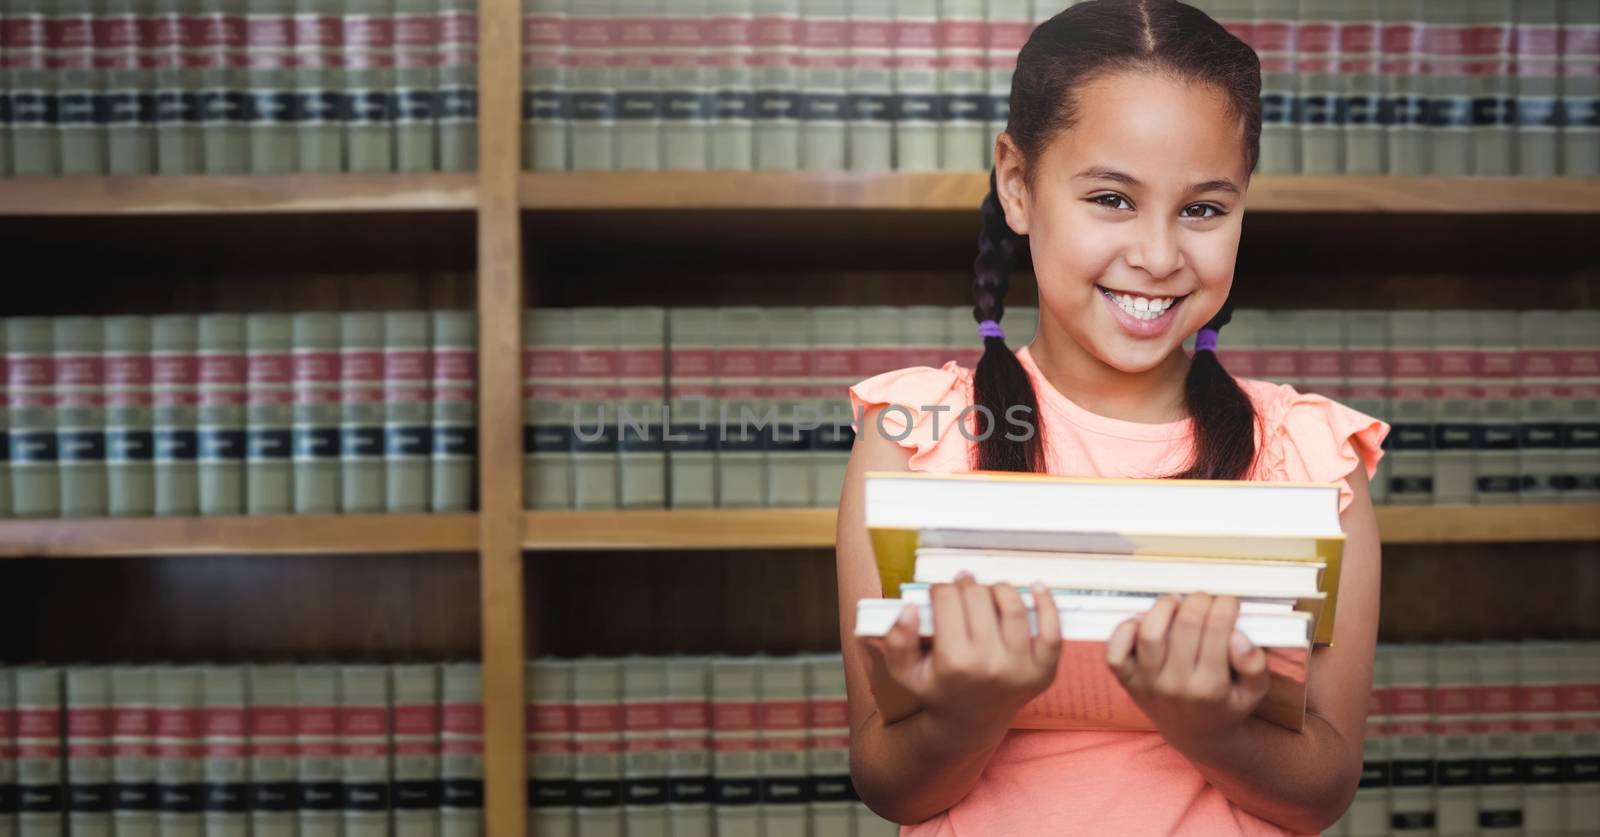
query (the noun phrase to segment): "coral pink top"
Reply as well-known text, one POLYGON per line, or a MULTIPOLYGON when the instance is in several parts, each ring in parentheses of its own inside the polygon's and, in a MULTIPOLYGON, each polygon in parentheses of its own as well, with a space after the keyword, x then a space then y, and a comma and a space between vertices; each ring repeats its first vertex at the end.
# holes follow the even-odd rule
MULTIPOLYGON (((1155 732, 1013 730, 1008 734, 972 791, 952 808, 926 822, 901 828, 902 837, 953 837, 957 835, 1282 835, 1288 832, 1233 805, 1155 732)), ((1323 397, 1264 381, 1237 379, 1258 410, 1257 465, 1254 480, 1340 483, 1342 512, 1354 498, 1344 478, 1360 464, 1373 476, 1390 425, 1323 397)), ((1049 474, 1133 478, 1165 475, 1182 469, 1191 453, 1192 420, 1150 425, 1100 416, 1073 403, 1045 380, 1025 346, 1016 353, 1032 380, 1040 403, 1049 474)), ((913 451, 909 465, 914 471, 957 472, 969 470, 970 440, 951 423, 972 401, 972 371, 951 360, 941 368, 915 367, 879 374, 849 389, 854 408, 893 404, 906 408, 883 413, 883 429, 891 439, 911 430, 898 444, 913 451), (948 406, 949 412, 929 411, 931 406, 948 406)))

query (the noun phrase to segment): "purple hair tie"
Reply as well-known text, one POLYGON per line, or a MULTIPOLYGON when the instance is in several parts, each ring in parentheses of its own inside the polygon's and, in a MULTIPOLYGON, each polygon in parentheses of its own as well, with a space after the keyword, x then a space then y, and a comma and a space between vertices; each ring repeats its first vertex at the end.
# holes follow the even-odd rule
POLYGON ((1196 334, 1195 353, 1206 351, 1215 352, 1218 343, 1219 333, 1218 329, 1203 328, 1196 334))
POLYGON ((1005 337, 1004 333, 997 321, 991 319, 981 321, 979 325, 979 332, 982 337, 987 338, 998 338, 1003 340, 1005 337))

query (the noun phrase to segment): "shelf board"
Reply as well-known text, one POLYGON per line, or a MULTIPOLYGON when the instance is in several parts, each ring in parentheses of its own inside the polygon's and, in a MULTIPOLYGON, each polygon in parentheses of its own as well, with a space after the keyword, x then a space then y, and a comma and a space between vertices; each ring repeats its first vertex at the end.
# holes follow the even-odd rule
MULTIPOLYGON (((977 172, 533 172, 520 175, 519 194, 523 209, 545 210, 895 210, 975 212, 987 191, 987 173, 977 172)), ((1600 178, 1320 176, 1261 176, 1251 182, 1249 209, 1256 212, 1461 214, 1486 213, 1600 213, 1600 178)))
MULTIPOLYGON (((622 550, 831 548, 834 544, 835 513, 834 509, 731 509, 723 510, 540 511, 525 514, 524 548, 536 551, 573 550, 622 550)), ((1600 504, 1565 505, 1450 506, 1436 507, 1379 506, 1377 510, 1380 531, 1386 544, 1461 543, 1600 540, 1600 504)))
POLYGON ((440 514, 308 515, 199 518, 55 519, 0 521, 0 557, 76 558, 80 557, 244 554, 455 553, 477 549, 478 515, 467 513, 440 514))
POLYGON ((477 205, 476 175, 472 173, 427 173, 419 174, 353 174, 218 176, 21 177, 0 180, 0 216, 89 216, 171 214, 336 213, 457 210, 471 210, 477 205))

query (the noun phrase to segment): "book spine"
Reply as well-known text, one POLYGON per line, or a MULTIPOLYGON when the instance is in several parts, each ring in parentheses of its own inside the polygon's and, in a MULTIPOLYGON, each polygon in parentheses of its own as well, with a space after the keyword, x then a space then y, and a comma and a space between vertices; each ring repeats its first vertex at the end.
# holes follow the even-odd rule
POLYGON ((17 764, 15 674, 13 670, 0 665, 0 834, 4 837, 16 837, 18 800, 16 777, 17 764))
POLYGON ((1298 0, 1256 0, 1252 45, 1259 55, 1262 77, 1262 129, 1258 172, 1273 174, 1292 174, 1301 171, 1300 148, 1301 109, 1296 93, 1295 54, 1298 20, 1298 0))
POLYGON ((77 837, 109 837, 112 832, 111 692, 109 670, 101 667, 74 667, 65 670, 66 704, 66 802, 69 832, 77 837))
POLYGON ((523 312, 524 370, 524 501, 529 508, 566 509, 573 507, 573 459, 574 427, 572 393, 572 370, 573 362, 571 309, 528 309, 523 312))
POLYGON ((1516 648, 1519 656, 1519 679, 1516 689, 1516 727, 1519 734, 1519 772, 1524 785, 1523 826, 1526 834, 1543 835, 1561 834, 1564 828, 1563 796, 1565 737, 1561 701, 1564 649, 1560 643, 1525 641, 1516 648))
POLYGON ((436 101, 437 149, 439 168, 445 171, 467 171, 476 169, 477 97, 477 41, 476 0, 438 0, 438 97, 436 101))
POLYGON ((1391 333, 1390 370, 1393 377, 1389 397, 1392 420, 1392 435, 1389 497, 1392 504, 1427 505, 1434 502, 1434 454, 1436 433, 1432 416, 1434 400, 1432 394, 1438 361, 1431 345, 1432 318, 1408 312, 1390 312, 1391 333))
POLYGON ((114 668, 111 674, 112 702, 112 813, 114 833, 120 837, 156 837, 159 796, 155 706, 156 702, 154 672, 148 667, 114 668))
POLYGON ((437 87, 439 28, 431 0, 394 0, 394 84, 392 96, 392 110, 394 121, 394 165, 398 172, 431 172, 438 168, 434 125, 438 118, 437 87))
MULTIPOLYGON (((10 51, 11 29, 7 24, 8 9, 0 5, 0 177, 10 176, 13 172, 12 135, 13 109, 14 101, 11 80, 11 63, 6 54, 10 51)), ((6 821, 6 817, 0 816, 0 822, 6 821)), ((0 825, 1 829, 9 826, 0 825)), ((14 827, 14 819, 10 822, 14 827)))
POLYGON ((847 145, 846 158, 849 170, 861 172, 886 172, 893 169, 893 90, 894 55, 892 42, 893 10, 891 0, 850 0, 846 35, 849 44, 846 110, 845 117, 847 145))
POLYGON ((431 665, 393 666, 391 673, 394 691, 393 714, 394 761, 391 794, 395 837, 435 837, 439 834, 440 780, 440 692, 438 667, 431 665))
POLYGON ((712 787, 716 832, 719 837, 756 837, 760 836, 761 762, 759 723, 759 672, 752 658, 720 658, 713 660, 711 667, 711 713, 713 762, 712 787))
POLYGON ((292 320, 287 314, 250 314, 246 319, 247 380, 246 510, 251 515, 288 514, 293 508, 293 485, 291 463, 293 447, 292 320))
POLYGON ((394 21, 391 10, 393 0, 344 0, 343 28, 347 82, 346 94, 347 102, 345 132, 347 170, 358 172, 386 172, 393 169, 393 144, 391 134, 394 120, 392 94, 394 78, 394 21))
POLYGON ((15 769, 17 808, 17 832, 20 837, 60 837, 65 833, 64 802, 62 671, 58 668, 25 667, 15 669, 15 769))
POLYGON ((346 79, 343 19, 340 15, 343 0, 296 0, 293 31, 293 102, 294 158, 296 171, 312 173, 338 172, 344 170, 345 83, 346 79))
POLYGON ((12 172, 17 175, 55 175, 61 172, 60 149, 56 133, 57 129, 59 106, 56 90, 56 74, 50 67, 49 37, 46 11, 51 8, 47 0, 14 0, 8 12, 7 60, 10 65, 11 136, 12 172))
POLYGON ((1561 127, 1563 175, 1592 177, 1600 174, 1600 5, 1589 0, 1565 0, 1562 10, 1562 71, 1561 102, 1563 109, 1561 127))
POLYGON ((1420 0, 1403 0, 1399 2, 1379 4, 1382 21, 1380 34, 1384 83, 1384 98, 1380 118, 1387 131, 1387 173, 1398 175, 1422 175, 1428 172, 1430 154, 1426 136, 1429 107, 1425 84, 1423 43, 1426 30, 1420 0))
POLYGON ((441 718, 441 837, 476 837, 482 832, 483 814, 483 716, 480 665, 464 663, 443 666, 441 718))
POLYGON ((151 354, 154 511, 157 516, 189 516, 199 511, 199 492, 197 466, 199 446, 197 416, 199 373, 197 346, 198 325, 195 317, 187 315, 164 315, 153 318, 151 326, 151 354))
POLYGON ((150 16, 142 14, 148 7, 142 0, 103 0, 100 13, 94 21, 95 63, 103 82, 103 100, 96 106, 97 114, 103 114, 107 151, 107 173, 114 175, 146 175, 155 172, 153 120, 154 103, 152 77, 142 54, 144 39, 142 32, 149 27, 150 16))
POLYGON ((713 837, 711 724, 709 694, 709 665, 706 658, 678 656, 668 659, 668 734, 669 738, 667 803, 674 837, 713 837))
POLYGON ((821 413, 809 395, 813 372, 811 365, 811 310, 806 308, 775 308, 765 311, 768 335, 764 364, 767 370, 765 394, 777 422, 770 428, 765 504, 770 507, 811 507, 815 501, 811 480, 811 449, 814 434, 821 422, 821 413))
POLYGON ((339 837, 341 829, 342 773, 339 734, 340 683, 338 666, 330 665, 299 666, 295 671, 297 775, 297 834, 301 837, 339 837))
POLYGON ((1516 312, 1476 312, 1474 318, 1478 344, 1478 379, 1474 394, 1478 403, 1479 443, 1474 482, 1474 501, 1481 504, 1518 502, 1520 489, 1523 481, 1520 469, 1519 390, 1517 379, 1517 339, 1518 321, 1516 312))
POLYGON ((1342 311, 1326 309, 1301 310, 1295 320, 1300 326, 1302 347, 1299 360, 1301 391, 1321 394, 1330 399, 1342 402, 1347 399, 1346 384, 1347 379, 1344 320, 1342 311))
POLYGON ((1435 502, 1443 504, 1471 503, 1473 497, 1477 462, 1482 440, 1478 418, 1480 405, 1475 395, 1482 359, 1475 344, 1476 336, 1471 312, 1461 311, 1435 312, 1434 327, 1434 349, 1436 368, 1434 395, 1436 452, 1434 458, 1433 482, 1435 502))
MULTIPOLYGON (((710 84, 710 69, 704 65, 712 47, 707 0, 692 2, 670 2, 666 4, 661 58, 664 76, 662 169, 681 171, 704 171, 710 164, 710 123, 713 105, 710 84)), ((535 168, 566 168, 565 127, 571 112, 562 57, 558 54, 555 58, 544 58, 539 62, 551 69, 540 69, 540 78, 551 77, 555 82, 542 85, 559 91, 559 96, 541 109, 556 116, 543 116, 535 133, 535 149, 546 148, 535 162, 535 168)))
POLYGON ((807 701, 804 662, 798 658, 762 658, 760 663, 758 716, 760 761, 761 833, 769 837, 805 837, 810 784, 807 772, 807 701))
POLYGON ((1363 746, 1363 768, 1354 799, 1345 819, 1349 837, 1388 837, 1390 830, 1388 801, 1391 773, 1389 746, 1388 654, 1386 646, 1379 646, 1375 659, 1372 686, 1369 694, 1363 746))
POLYGON ((800 0, 755 0, 752 4, 752 81, 754 93, 754 166, 757 170, 793 171, 800 168, 800 0))
POLYGON ((1470 175, 1472 152, 1472 108, 1469 88, 1467 38, 1468 4, 1438 0, 1423 0, 1425 30, 1423 38, 1425 86, 1427 99, 1426 120, 1430 162, 1427 173, 1434 175, 1470 175))
POLYGON ((800 122, 799 168, 810 171, 844 171, 847 167, 848 80, 851 73, 848 4, 845 0, 804 0, 798 30, 799 49, 794 57, 798 72, 797 114, 800 122))
POLYGON ((1478 643, 1475 647, 1478 659, 1480 684, 1474 730, 1478 739, 1481 762, 1481 786, 1477 797, 1478 825, 1484 829, 1518 829, 1523 823, 1523 794, 1517 721, 1516 689, 1519 669, 1515 646, 1502 643, 1478 643))
POLYGON ((574 718, 576 833, 581 837, 592 837, 623 833, 622 796, 624 753, 623 712, 621 700, 621 671, 617 660, 593 659, 576 661, 573 672, 574 718))
POLYGON ((984 18, 984 0, 939 0, 939 20, 936 31, 938 45, 941 127, 940 150, 940 168, 949 171, 975 171, 984 167, 989 98, 985 65, 986 37, 984 18))
POLYGON ((249 769, 249 831, 255 837, 295 837, 298 796, 298 765, 296 689, 296 671, 291 665, 268 665, 248 667, 248 699, 247 722, 249 769))
POLYGON ((342 837, 387 837, 391 832, 390 814, 391 806, 390 770, 393 728, 390 713, 391 690, 388 667, 380 666, 345 666, 340 669, 339 746, 342 763, 342 837))
POLYGON ((248 47, 245 4, 234 0, 200 0, 200 25, 193 30, 185 30, 187 61, 200 68, 200 92, 199 109, 204 169, 206 174, 241 174, 247 172, 250 153, 248 126, 249 78, 247 74, 248 47))
POLYGON ((1564 340, 1563 363, 1569 391, 1563 440, 1564 454, 1568 461, 1569 475, 1562 479, 1563 499, 1567 502, 1594 502, 1600 499, 1600 335, 1600 317, 1589 311, 1580 310, 1564 312, 1564 340))
POLYGON ((1434 788, 1436 771, 1434 740, 1430 730, 1433 720, 1430 659, 1426 646, 1397 647, 1391 659, 1389 734, 1392 762, 1390 797, 1391 824, 1394 831, 1432 833, 1437 817, 1434 788))
POLYGON ((573 669, 570 661, 542 658, 527 662, 525 669, 527 704, 526 712, 529 818, 535 833, 544 837, 572 837, 575 829, 575 715, 573 669))
POLYGON ((1472 19, 1466 38, 1466 64, 1471 100, 1473 145, 1472 174, 1485 176, 1507 176, 1515 173, 1515 112, 1512 44, 1513 38, 1513 3, 1508 0, 1479 0, 1471 7, 1472 19))
POLYGON ((807 770, 808 780, 807 807, 812 834, 850 833, 853 803, 858 801, 850 777, 849 754, 849 718, 842 657, 836 654, 810 657, 806 661, 807 683, 807 770))
POLYGON ((1564 684, 1561 703, 1567 754, 1564 759, 1565 795, 1564 827, 1568 834, 1594 833, 1600 826, 1600 663, 1600 647, 1593 641, 1568 645, 1564 655, 1564 684))
POLYGON ((716 416, 718 507, 761 507, 765 500, 767 427, 765 321, 763 309, 751 307, 728 307, 719 310, 718 336, 722 341, 716 352, 716 388, 718 407, 716 416))
POLYGON ((613 77, 616 84, 616 168, 620 170, 658 170, 660 166, 662 115, 662 100, 655 63, 660 45, 660 22, 654 15, 654 4, 649 0, 617 0, 616 39, 611 59, 613 77))
MULTIPOLYGON (((0 357, 0 520, 11 516, 13 503, 10 458, 11 453, 9 408, 10 403, 9 366, 4 357, 0 357)), ((0 347, 6 347, 5 333, 6 320, 0 317, 0 347)), ((0 19, 0 28, 5 24, 0 19)), ((9 711, 1 707, 0 711, 9 711)))
POLYGON ((229 314, 209 314, 198 317, 198 405, 196 418, 199 467, 199 512, 208 515, 237 515, 245 512, 244 464, 247 450, 245 426, 247 398, 246 323, 242 316, 229 314))
POLYGON ((98 517, 106 514, 105 412, 102 326, 99 319, 90 317, 59 317, 53 323, 55 353, 54 362, 57 408, 57 447, 60 472, 61 514, 65 517, 98 517))
POLYGON ((1550 311, 1524 311, 1519 314, 1519 342, 1516 362, 1517 404, 1520 408, 1519 424, 1520 484, 1519 496, 1523 502, 1550 502, 1560 496, 1556 481, 1565 471, 1565 459, 1561 452, 1562 416, 1567 398, 1560 371, 1562 362, 1561 354, 1560 314, 1550 311))
POLYGON ((156 173, 164 175, 195 174, 204 170, 203 147, 201 136, 201 63, 195 49, 200 33, 201 18, 189 13, 192 5, 184 0, 154 0, 154 12, 148 39, 141 38, 145 61, 152 65, 155 102, 153 115, 156 147, 156 173))
POLYGON ((297 514, 334 513, 341 509, 341 471, 340 426, 341 422, 340 319, 336 313, 296 313, 292 320, 293 340, 292 370, 294 399, 292 437, 294 510, 297 514))
POLYGON ((1435 673, 1431 695, 1434 711, 1431 727, 1437 759, 1435 776, 1436 812, 1435 828, 1441 833, 1472 833, 1476 831, 1478 814, 1476 799, 1481 778, 1477 739, 1474 733, 1477 669, 1472 645, 1446 644, 1431 646, 1435 673))
POLYGON ((298 114, 295 109, 295 35, 294 0, 257 0, 249 5, 245 20, 246 38, 245 82, 248 93, 243 104, 249 150, 249 171, 254 174, 282 174, 297 171, 298 114))
POLYGON ((95 66, 94 22, 95 10, 90 0, 56 0, 48 34, 50 51, 49 66, 56 74, 61 173, 71 175, 93 175, 106 173, 107 159, 105 126, 97 120, 96 105, 102 91, 102 78, 95 66))
POLYGON ((1340 3, 1327 0, 1300 0, 1294 47, 1297 99, 1301 113, 1300 148, 1301 172, 1308 174, 1337 174, 1343 170, 1342 145, 1345 113, 1341 110, 1340 45, 1340 3))
POLYGON ((855 308, 833 306, 812 308, 814 344, 813 355, 814 388, 811 395, 822 416, 821 425, 813 435, 811 481, 814 488, 816 505, 824 507, 837 504, 844 479, 845 469, 855 437, 855 422, 846 394, 846 388, 864 377, 858 352, 859 313, 855 308))
POLYGON ((1032 31, 1027 0, 989 0, 986 4, 985 51, 985 64, 988 98, 985 112, 988 122, 985 133, 983 167, 990 168, 994 165, 993 152, 996 137, 1007 129, 1010 107, 1010 92, 1018 54, 1032 31))
POLYGON ((575 309, 573 313, 573 385, 575 400, 574 457, 574 506, 580 509, 616 508, 618 502, 618 410, 620 385, 618 355, 620 322, 617 309, 605 307, 575 309))
MULTIPOLYGON (((1391 378, 1388 350, 1388 318, 1385 312, 1363 311, 1345 311, 1347 325, 1346 358, 1349 405, 1352 409, 1372 415, 1389 415, 1386 403, 1386 392, 1391 378)), ((1374 504, 1388 502, 1388 456, 1384 461, 1380 461, 1379 473, 1373 477, 1369 488, 1374 504)))
POLYGON ((204 804, 204 743, 202 725, 202 687, 199 670, 184 667, 161 671, 156 681, 156 739, 159 791, 159 834, 163 837, 200 837, 205 833, 202 815, 204 804))
POLYGON ((1524 176, 1555 176, 1560 169, 1559 76, 1561 31, 1558 0, 1523 0, 1511 5, 1514 16, 1512 39, 1514 102, 1512 114, 1515 125, 1515 173, 1524 176))
POLYGON ((57 398, 55 387, 52 320, 46 318, 11 318, 6 325, 8 379, 10 468, 12 493, 12 517, 57 517, 60 511, 60 482, 57 459, 57 398))
POLYGON ((939 129, 942 118, 940 111, 937 36, 938 0, 894 0, 894 19, 892 29, 894 76, 893 111, 895 143, 895 169, 903 171, 925 171, 938 169, 940 140, 939 129))
POLYGON ((432 315, 432 399, 431 510, 436 511, 465 511, 473 506, 477 438, 476 405, 476 324, 474 311, 435 311, 432 315))
POLYGON ((242 667, 219 667, 202 669, 202 727, 204 768, 204 820, 206 837, 243 837, 250 833, 250 758, 248 744, 246 672, 242 667))
POLYGON ((340 381, 339 448, 340 511, 347 513, 373 513, 385 510, 383 315, 372 312, 347 312, 339 315, 339 377, 340 381))
POLYGON ((669 504, 675 508, 708 508, 715 505, 717 493, 716 435, 711 423, 718 411, 715 390, 716 348, 714 344, 717 314, 714 308, 675 307, 668 309, 669 346, 668 356, 669 400, 667 414, 669 430, 665 440, 669 461, 669 504))
POLYGON ((430 456, 432 451, 430 322, 428 313, 411 311, 384 313, 383 337, 384 403, 384 461, 386 509, 390 512, 420 512, 429 509, 430 456))
MULTIPOLYGON (((712 110, 709 131, 710 154, 709 168, 722 171, 748 171, 754 168, 754 134, 755 114, 753 28, 751 0, 707 0, 710 17, 709 26, 711 42, 705 57, 705 65, 711 86, 712 110)), ((578 150, 575 137, 574 156, 578 150)), ((578 115, 574 99, 575 120, 578 115)), ((574 75, 574 84, 580 83, 574 75)))
POLYGON ((660 659, 633 657, 620 663, 623 737, 621 800, 628 835, 642 837, 666 837, 670 828, 667 809, 667 701, 666 663, 660 659))
POLYGON ((615 168, 618 120, 617 109, 617 91, 612 70, 612 63, 618 37, 618 22, 612 13, 612 2, 596 2, 570 6, 572 109, 571 143, 572 168, 576 170, 610 170, 615 168))
POLYGON ((104 321, 105 434, 107 485, 107 511, 113 517, 144 517, 154 513, 154 490, 153 469, 151 321, 143 316, 114 316, 104 321))
POLYGON ((618 374, 618 496, 622 508, 664 508, 667 503, 667 462, 664 444, 665 362, 665 309, 648 307, 618 308, 619 342, 616 363, 618 374))
POLYGON ((1341 173, 1374 176, 1384 172, 1384 135, 1381 113, 1383 93, 1377 0, 1361 0, 1341 5, 1343 15, 1338 34, 1339 76, 1341 84, 1339 108, 1343 116, 1343 153, 1341 173))

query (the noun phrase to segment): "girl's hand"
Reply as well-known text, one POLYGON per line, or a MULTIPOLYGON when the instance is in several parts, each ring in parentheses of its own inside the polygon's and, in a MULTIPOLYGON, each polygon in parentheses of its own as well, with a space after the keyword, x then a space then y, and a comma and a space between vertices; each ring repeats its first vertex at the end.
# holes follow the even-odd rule
POLYGON ((1014 585, 979 586, 969 574, 963 574, 952 584, 932 585, 931 594, 935 634, 931 650, 922 649, 916 605, 909 605, 880 644, 890 677, 916 697, 925 714, 962 740, 948 743, 975 746, 996 742, 1003 736, 1017 710, 1047 688, 1055 678, 1062 645, 1059 615, 1048 587, 1036 582, 1032 587, 1038 613, 1038 636, 1030 636, 1028 610, 1014 585))
POLYGON ((1164 596, 1146 613, 1119 626, 1108 642, 1107 663, 1138 706, 1150 717, 1164 737, 1175 743, 1216 735, 1236 728, 1255 710, 1265 696, 1269 682, 1266 655, 1235 628, 1239 607, 1235 597, 1194 594, 1182 598, 1164 596))

